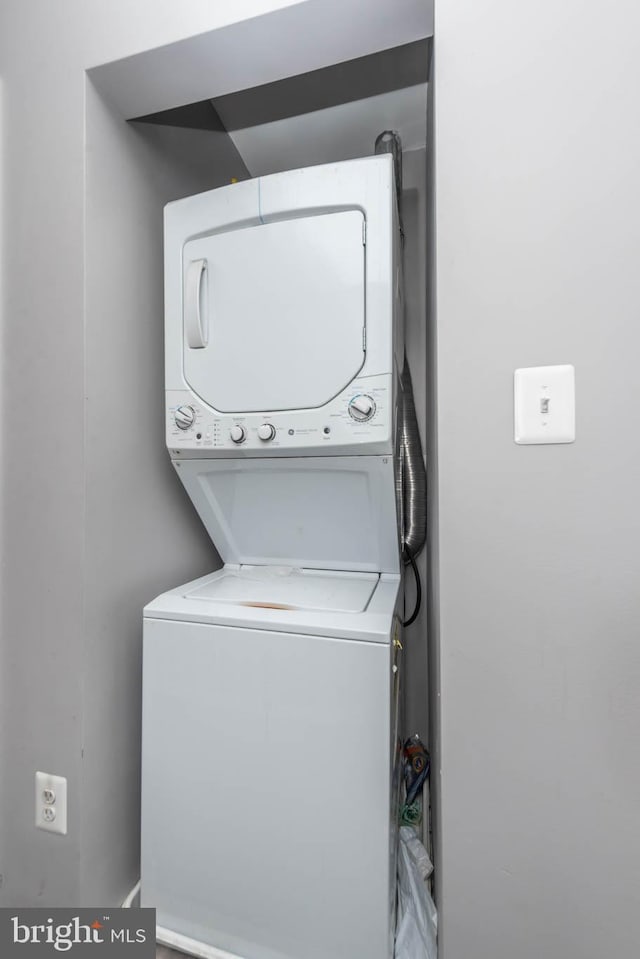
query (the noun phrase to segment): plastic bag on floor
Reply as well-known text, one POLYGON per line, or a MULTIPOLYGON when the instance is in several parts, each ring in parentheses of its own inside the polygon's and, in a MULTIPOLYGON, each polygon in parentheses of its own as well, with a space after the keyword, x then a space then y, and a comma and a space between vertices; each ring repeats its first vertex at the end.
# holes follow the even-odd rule
POLYGON ((398 857, 398 909, 395 950, 395 959, 437 959, 437 912, 425 881, 433 868, 426 851, 411 827, 403 826, 400 830, 398 857))

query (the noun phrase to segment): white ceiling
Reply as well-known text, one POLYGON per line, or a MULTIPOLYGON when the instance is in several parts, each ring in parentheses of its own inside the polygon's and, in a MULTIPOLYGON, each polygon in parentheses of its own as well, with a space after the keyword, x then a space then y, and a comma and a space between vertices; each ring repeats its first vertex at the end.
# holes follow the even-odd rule
POLYGON ((384 130, 390 129, 399 133, 404 151, 424 147, 426 142, 426 84, 420 84, 368 98, 244 129, 232 130, 229 134, 252 176, 260 176, 274 172, 373 154, 375 138, 384 130))

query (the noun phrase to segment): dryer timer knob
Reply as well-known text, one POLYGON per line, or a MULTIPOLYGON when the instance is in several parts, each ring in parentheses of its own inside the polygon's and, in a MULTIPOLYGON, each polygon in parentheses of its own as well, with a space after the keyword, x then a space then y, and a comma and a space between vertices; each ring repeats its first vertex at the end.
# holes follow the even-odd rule
POLYGON ((352 398, 349 404, 349 413, 353 419, 359 422, 365 422, 372 418, 376 409, 375 401, 369 396, 365 394, 359 394, 352 398))
POLYGON ((193 426, 195 419, 195 412, 192 406, 180 406, 175 410, 174 417, 175 423, 178 428, 182 430, 186 430, 193 426))
POLYGON ((262 441, 267 442, 273 440, 276 434, 275 428, 272 424, 264 423, 258 427, 258 436, 262 441))

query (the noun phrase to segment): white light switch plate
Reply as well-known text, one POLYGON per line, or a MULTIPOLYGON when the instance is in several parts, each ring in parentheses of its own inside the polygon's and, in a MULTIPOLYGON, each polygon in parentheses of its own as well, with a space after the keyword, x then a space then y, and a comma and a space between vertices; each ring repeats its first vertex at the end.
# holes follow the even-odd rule
POLYGON ((570 443, 575 442, 575 371, 572 365, 553 366, 517 369, 514 376, 515 442, 522 445, 570 443))

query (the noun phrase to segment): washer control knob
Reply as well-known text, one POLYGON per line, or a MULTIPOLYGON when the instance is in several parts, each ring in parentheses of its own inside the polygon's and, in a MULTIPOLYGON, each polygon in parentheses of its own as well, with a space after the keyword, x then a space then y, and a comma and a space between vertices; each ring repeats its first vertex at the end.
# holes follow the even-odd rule
POLYGON ((371 419, 374 414, 376 409, 376 405, 372 397, 365 394, 359 394, 352 398, 348 407, 351 417, 358 422, 365 422, 371 419))
POLYGON ((276 434, 275 428, 272 424, 264 423, 258 427, 258 436, 262 441, 267 442, 273 440, 276 434))
POLYGON ((244 442, 246 438, 246 433, 245 428, 239 425, 235 425, 231 427, 229 434, 231 440, 236 444, 240 444, 244 442))
POLYGON ((175 410, 174 417, 176 425, 180 430, 186 430, 192 427, 195 421, 195 410, 190 406, 180 406, 175 410))

